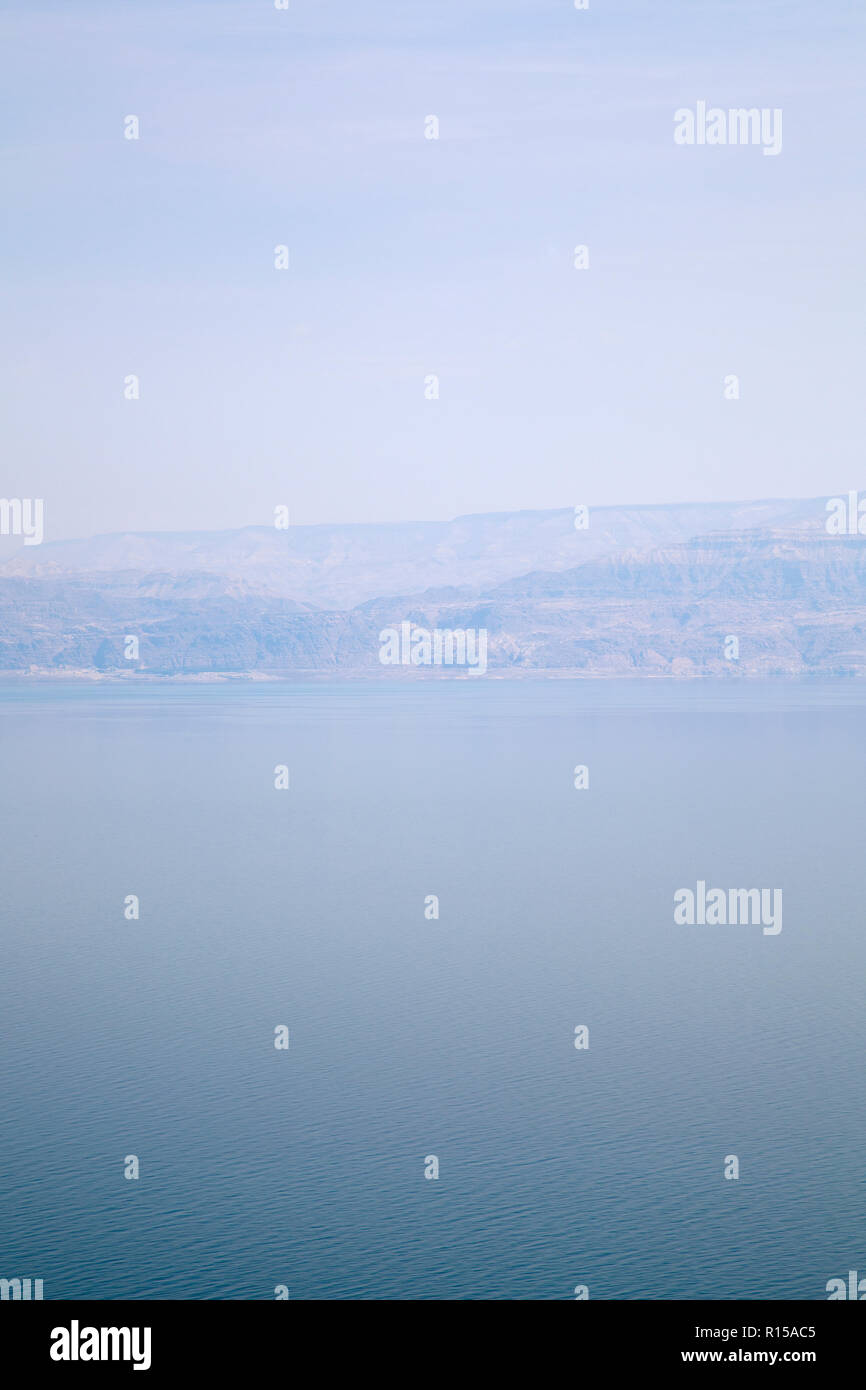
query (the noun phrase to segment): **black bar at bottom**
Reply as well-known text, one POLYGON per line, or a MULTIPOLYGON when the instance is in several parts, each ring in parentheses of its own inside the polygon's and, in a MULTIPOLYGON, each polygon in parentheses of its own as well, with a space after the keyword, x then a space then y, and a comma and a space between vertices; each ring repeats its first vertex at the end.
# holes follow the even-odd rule
POLYGON ((587 1370, 648 1376, 715 1365, 725 1369, 802 1366, 826 1376, 862 1368, 864 1314, 833 1301, 572 1302, 567 1311, 527 1314, 511 1303, 507 1324, 496 1324, 496 1313, 439 1312, 427 1311, 420 1325, 407 1312, 375 1313, 384 1305, 364 1301, 362 1314, 343 1303, 289 1300, 269 1302, 90 1301, 0 1302, 0 1367, 20 1376, 38 1372, 59 1376, 138 1373, 142 1383, 187 1375, 225 1379, 281 1373, 316 1380, 342 1361, 367 1374, 392 1362, 400 1345, 403 1376, 428 1381, 440 1357, 444 1375, 453 1375, 469 1348, 491 1371, 504 1356, 516 1376, 513 1354, 536 1361, 535 1383, 557 1378, 548 1358, 558 1350, 587 1370))

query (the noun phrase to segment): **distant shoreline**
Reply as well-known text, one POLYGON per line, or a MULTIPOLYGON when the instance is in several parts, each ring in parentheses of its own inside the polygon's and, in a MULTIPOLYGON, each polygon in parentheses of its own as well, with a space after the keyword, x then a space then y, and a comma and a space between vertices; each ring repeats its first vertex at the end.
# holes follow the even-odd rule
POLYGON ((361 668, 331 669, 290 669, 280 672, 181 672, 172 674, 141 671, 129 672, 74 669, 0 670, 0 682, 37 683, 73 682, 82 684, 143 685, 176 685, 277 684, 295 680, 310 683, 369 683, 395 685, 406 682, 431 684, 458 682, 481 686, 485 681, 567 680, 584 682, 623 680, 635 682, 669 682, 675 684, 709 681, 723 681, 734 684, 761 680, 780 684, 811 681, 855 683, 866 678, 866 672, 849 672, 754 670, 697 671, 682 673, 619 670, 589 671, 578 668, 490 668, 482 675, 474 675, 466 670, 432 670, 428 668, 397 668, 380 670, 361 668))

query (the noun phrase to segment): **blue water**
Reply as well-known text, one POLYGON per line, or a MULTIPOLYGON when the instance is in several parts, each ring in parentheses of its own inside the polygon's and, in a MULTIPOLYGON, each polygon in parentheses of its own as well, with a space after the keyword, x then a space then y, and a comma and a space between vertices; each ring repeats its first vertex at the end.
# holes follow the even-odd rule
POLYGON ((294 1299, 569 1299, 580 1283, 597 1299, 824 1298, 827 1279, 866 1269, 863 916, 866 688, 849 685, 468 680, 410 684, 159 686, 10 684, 1 690, 3 934, 0 1154, 0 1276, 44 1278, 46 1298, 271 1298, 282 1283, 294 1299), (702 878, 711 885, 782 888, 784 928, 675 926, 672 893, 702 878), (575 764, 590 766, 590 790, 573 789, 575 764), (290 766, 290 791, 273 789, 277 763, 290 766), (141 920, 124 920, 125 896, 140 896, 141 920), (440 920, 424 920, 426 895, 440 896, 440 920), (290 1050, 274 1050, 274 1028, 290 1027, 290 1050), (577 1024, 590 1027, 589 1050, 572 1046, 577 1024), (722 1177, 727 1154, 739 1156, 739 1180, 722 1177), (139 1180, 123 1178, 128 1154, 140 1158, 139 1180), (440 1159, 439 1180, 424 1179, 426 1155, 440 1159))

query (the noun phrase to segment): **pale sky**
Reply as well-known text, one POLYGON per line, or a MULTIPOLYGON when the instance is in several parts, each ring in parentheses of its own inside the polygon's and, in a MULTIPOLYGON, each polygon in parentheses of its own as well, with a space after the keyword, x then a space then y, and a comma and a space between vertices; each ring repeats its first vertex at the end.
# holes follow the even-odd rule
POLYGON ((471 512, 619 503, 830 495, 866 484, 863 450, 864 7, 857 1, 592 0, 584 13, 569 0, 294 0, 285 13, 268 0, 7 0, 0 15, 3 169, 4 452, 0 496, 45 498, 46 540, 118 530, 199 530, 269 523, 279 502, 297 523, 440 519, 471 512), (674 111, 707 104, 783 109, 783 150, 775 159, 755 147, 679 148, 673 141, 674 111), (124 400, 124 378, 139 375, 141 400, 124 400), (274 270, 275 245, 289 245, 289 271, 274 270), (589 270, 573 269, 575 245, 589 245, 589 270), (740 377, 740 400, 724 400, 727 375, 740 377), (124 139, 124 117, 139 117, 140 140, 124 139), (439 400, 424 399, 427 374, 439 376, 439 400), (440 139, 424 139, 426 116, 438 116, 440 139))

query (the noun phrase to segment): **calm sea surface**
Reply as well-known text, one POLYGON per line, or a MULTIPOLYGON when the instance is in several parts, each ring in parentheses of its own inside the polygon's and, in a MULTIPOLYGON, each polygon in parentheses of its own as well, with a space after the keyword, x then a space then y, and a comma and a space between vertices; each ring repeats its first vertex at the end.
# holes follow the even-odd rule
POLYGON ((1 688, 3 953, 0 980, 0 1277, 43 1278, 46 1298, 273 1298, 277 1284, 310 1299, 567 1299, 584 1283, 593 1299, 824 1298, 827 1279, 866 1269, 866 919, 866 687, 850 684, 503 682, 483 678, 411 684, 153 686, 10 684, 1 688), (782 888, 784 929, 674 925, 673 893, 702 879, 709 887, 782 888), (589 766, 590 789, 574 790, 575 765, 589 766), (290 790, 274 790, 276 765, 289 766, 290 790), (140 897, 140 920, 123 917, 128 894, 140 897), (726 1155, 739 1157, 740 1179, 724 1180, 726 1155), (575 1026, 589 1027, 589 1050, 574 1049, 575 1026), (274 1049, 274 1029, 290 1028, 289 1051, 274 1049), (139 1157, 139 1180, 124 1179, 126 1156, 139 1157), (439 1157, 439 1180, 423 1177, 428 1155, 439 1157), (439 920, 425 918, 425 898, 439 896, 439 920))

